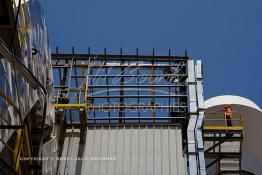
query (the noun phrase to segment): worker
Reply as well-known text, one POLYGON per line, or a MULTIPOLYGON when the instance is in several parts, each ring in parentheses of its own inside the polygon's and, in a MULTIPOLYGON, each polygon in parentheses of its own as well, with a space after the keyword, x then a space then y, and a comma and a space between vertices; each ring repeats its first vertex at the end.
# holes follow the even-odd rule
POLYGON ((222 111, 224 111, 224 114, 226 121, 227 126, 232 126, 232 110, 231 110, 229 105, 225 105, 222 111))

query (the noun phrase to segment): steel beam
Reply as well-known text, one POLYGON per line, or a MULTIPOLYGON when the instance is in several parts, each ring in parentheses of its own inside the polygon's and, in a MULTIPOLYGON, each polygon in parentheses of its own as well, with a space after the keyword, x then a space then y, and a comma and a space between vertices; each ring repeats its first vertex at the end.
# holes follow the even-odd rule
POLYGON ((0 125, 0 129, 23 129, 26 127, 23 125, 0 125))
POLYGON ((64 60, 74 58, 78 60, 89 60, 90 58, 93 60, 103 60, 107 59, 109 61, 117 61, 121 60, 128 61, 138 61, 136 60, 143 61, 152 61, 152 59, 154 59, 158 61, 185 61, 185 63, 188 59, 188 57, 184 56, 155 56, 155 57, 148 55, 122 55, 122 58, 120 55, 116 55, 108 54, 107 55, 103 54, 60 54, 54 53, 50 56, 52 56, 52 59, 59 60, 64 60))

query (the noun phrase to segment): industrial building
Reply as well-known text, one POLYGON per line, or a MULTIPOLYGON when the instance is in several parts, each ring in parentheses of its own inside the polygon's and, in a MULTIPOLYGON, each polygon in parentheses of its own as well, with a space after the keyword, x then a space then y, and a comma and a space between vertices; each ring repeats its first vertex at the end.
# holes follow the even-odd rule
POLYGON ((51 54, 47 31, 46 19, 38 0, 0 0, 0 123, 0 175, 33 175, 37 174, 50 175, 72 175, 77 174, 102 175, 184 175, 229 174, 262 174, 262 134, 260 124, 262 120, 262 109, 253 102, 243 97, 228 95, 224 95, 204 100, 203 73, 202 62, 189 57, 186 52, 182 56, 171 55, 171 49, 164 55, 156 55, 154 48, 151 55, 142 55, 138 48, 133 55, 125 54, 124 49, 119 49, 119 54, 110 54, 105 47, 103 53, 93 53, 89 47, 86 53, 76 53, 74 48, 68 53, 61 52, 57 46, 55 52, 51 54), (228 105, 230 109, 230 120, 222 109, 228 105))

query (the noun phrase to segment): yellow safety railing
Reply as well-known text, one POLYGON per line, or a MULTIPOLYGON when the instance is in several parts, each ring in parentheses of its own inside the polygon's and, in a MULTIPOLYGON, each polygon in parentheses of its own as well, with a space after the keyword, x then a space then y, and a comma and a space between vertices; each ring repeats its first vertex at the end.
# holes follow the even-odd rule
POLYGON ((0 90, 0 96, 4 98, 15 110, 17 113, 19 110, 19 109, 15 102, 14 103, 11 97, 10 97, 0 90))
MULTIPOLYGON (((16 137, 15 142, 13 146, 10 146, 6 141, 1 138, 0 137, 0 142, 12 153, 13 161, 13 167, 16 172, 20 175, 24 174, 22 171, 20 162, 20 158, 23 156, 24 157, 31 157, 31 149, 30 145, 29 134, 28 129, 26 125, 23 125, 26 127, 23 129, 14 129, 14 130, 16 137)), ((19 109, 15 102, 8 96, 1 91, 0 92, 0 97, 2 97, 7 103, 13 107, 16 112, 19 112, 19 109)), ((0 115, 0 120, 2 124, 11 125, 11 124, 7 119, 0 115)), ((32 164, 32 160, 29 160, 29 164, 32 164)), ((30 171, 30 174, 33 174, 33 171, 30 171)))
POLYGON ((55 107, 58 108, 65 108, 69 109, 74 108, 83 108, 87 107, 87 104, 55 104, 55 107))
POLYGON ((240 113, 236 111, 232 111, 232 118, 230 119, 228 119, 223 111, 206 111, 205 114, 204 126, 204 130, 209 130, 234 131, 242 131, 243 129, 243 121, 241 113, 240 113), (232 126, 228 126, 228 122, 232 124, 232 126))
MULTIPOLYGON (((27 6, 26 0, 21 0, 21 4, 20 6, 17 26, 18 36, 20 46, 20 50, 22 51, 26 42, 27 38, 27 31, 30 27, 29 16, 29 14, 27 6)), ((18 6, 19 4, 14 0, 12 0, 14 12, 15 12, 15 17, 16 15, 19 7, 18 6)))
MULTIPOLYGON (((21 168, 21 164, 20 162, 21 157, 31 157, 31 150, 30 146, 29 135, 26 125, 24 129, 16 129, 15 131, 16 137, 14 147, 11 146, 6 142, 2 139, 0 137, 0 142, 12 153, 13 161, 13 167, 16 172, 20 175, 24 174, 21 168)), ((26 165, 28 165, 32 164, 32 160, 30 159, 29 158, 29 163, 26 165)), ((30 171, 30 174, 33 174, 33 171, 30 171)))

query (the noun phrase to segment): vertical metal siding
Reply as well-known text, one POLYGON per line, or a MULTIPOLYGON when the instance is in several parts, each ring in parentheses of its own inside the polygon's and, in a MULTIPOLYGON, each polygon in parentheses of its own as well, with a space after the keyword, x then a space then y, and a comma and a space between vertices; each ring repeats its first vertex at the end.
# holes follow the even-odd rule
POLYGON ((181 175, 186 174, 185 156, 183 158, 182 147, 182 138, 180 126, 116 126, 104 127, 87 127, 85 150, 83 155, 82 174, 97 175, 181 175), (100 160, 105 158, 110 158, 116 160, 100 160))
POLYGON ((52 139, 44 144, 43 143, 42 150, 42 157, 45 158, 49 158, 47 159, 43 159, 42 162, 42 175, 51 175, 55 174, 57 167, 57 160, 56 162, 57 156, 57 144, 56 137, 53 137, 52 139))
POLYGON ((65 140, 64 141, 62 154, 60 158, 59 165, 58 174, 63 175, 71 175, 80 174, 80 172, 77 168, 78 159, 77 161, 76 158, 78 158, 79 145, 80 139, 80 130, 78 129, 67 129, 66 132, 65 140))

